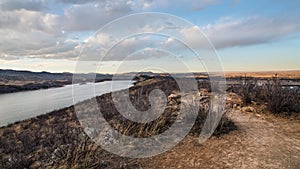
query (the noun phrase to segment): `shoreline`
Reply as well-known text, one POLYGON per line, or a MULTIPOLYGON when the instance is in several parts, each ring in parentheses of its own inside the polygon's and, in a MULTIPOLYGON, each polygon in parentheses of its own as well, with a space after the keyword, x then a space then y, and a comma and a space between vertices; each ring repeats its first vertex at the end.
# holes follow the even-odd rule
POLYGON ((3 108, 0 114, 1 119, 0 122, 0 126, 6 126, 13 123, 31 118, 34 118, 40 115, 49 113, 53 111, 62 109, 70 106, 77 105, 74 103, 77 103, 108 93, 112 91, 117 91, 125 89, 132 86, 133 81, 127 81, 122 80, 118 81, 104 81, 96 83, 73 84, 69 85, 59 88, 55 88, 43 89, 31 91, 23 91, 21 92, 4 94, 0 95, 1 100, 0 104, 3 104, 3 108), (95 94, 89 93, 82 93, 87 89, 92 87, 94 86, 97 92, 95 94), (75 88, 75 90, 80 92, 80 94, 76 95, 76 99, 74 100, 72 92, 72 88, 75 88), (116 88, 111 90, 109 86, 113 83, 116 84, 116 88))
MULTIPOLYGON (((67 85, 78 84, 82 84, 89 83, 89 81, 78 82, 76 83, 72 83, 72 81, 46 81, 48 82, 36 83, 29 83, 22 85, 0 85, 0 95, 5 94, 16 93, 18 92, 33 91, 46 89, 57 88, 63 87, 67 85)), ((107 81, 111 81, 111 79, 104 79, 102 80, 97 80, 93 83, 99 83, 107 81)))

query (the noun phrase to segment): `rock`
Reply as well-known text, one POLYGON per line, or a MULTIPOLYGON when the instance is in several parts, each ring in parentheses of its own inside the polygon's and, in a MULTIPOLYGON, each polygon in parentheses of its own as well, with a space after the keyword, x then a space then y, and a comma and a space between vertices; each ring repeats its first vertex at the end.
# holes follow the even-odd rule
POLYGON ((243 107, 242 110, 242 112, 254 112, 255 109, 252 107, 243 107))
POLYGON ((254 101, 252 101, 250 102, 254 105, 256 105, 258 104, 254 101))
POLYGON ((41 166, 41 162, 40 161, 36 161, 32 163, 29 168, 36 169, 36 168, 40 168, 41 166))
POLYGON ((241 97, 234 93, 229 93, 227 96, 227 101, 234 104, 242 104, 243 103, 241 98, 239 98, 241 97))
POLYGON ((168 104, 170 105, 174 105, 172 106, 176 105, 176 101, 172 100, 171 101, 170 100, 168 104))
POLYGON ((169 99, 177 99, 181 97, 180 94, 175 94, 173 93, 169 95, 168 98, 169 99))
POLYGON ((16 147, 21 148, 23 147, 23 145, 22 141, 17 141, 16 143, 16 147))
POLYGON ((59 161, 66 157, 67 153, 68 153, 68 149, 69 149, 71 145, 69 144, 65 144, 67 145, 61 145, 54 150, 51 156, 51 159, 55 162, 59 161))

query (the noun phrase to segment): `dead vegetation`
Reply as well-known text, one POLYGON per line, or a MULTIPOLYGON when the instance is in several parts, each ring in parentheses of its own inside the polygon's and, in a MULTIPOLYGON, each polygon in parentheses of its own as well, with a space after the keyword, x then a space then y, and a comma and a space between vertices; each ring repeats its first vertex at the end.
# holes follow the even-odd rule
POLYGON ((239 94, 242 98, 244 104, 249 105, 253 103, 257 103, 266 105, 266 108, 272 113, 277 114, 286 113, 284 114, 300 113, 300 90, 299 86, 295 86, 283 85, 281 80, 276 73, 272 78, 265 80, 264 83, 258 83, 258 79, 253 78, 249 77, 243 77, 240 84, 231 86, 232 91, 239 94))
MULTIPOLYGON (((74 106, 52 112, 48 114, 0 128, 0 168, 95 168, 140 168, 139 160, 120 157, 110 153, 102 149, 93 142, 83 131, 74 112, 74 106)), ((168 105, 163 114, 157 119, 151 122, 142 124, 129 121, 122 116, 116 109, 112 101, 111 94, 106 94, 96 98, 102 113, 106 120, 117 130, 122 134, 137 137, 149 137, 165 131, 172 125, 177 116, 178 110, 182 100, 180 95, 168 100, 168 105)), ((130 98, 134 105, 141 110, 147 110, 150 106, 148 95, 151 90, 160 88, 167 96, 176 95, 178 88, 175 82, 171 80, 158 80, 160 81, 148 82, 143 85, 138 85, 130 88, 130 98)), ((207 114, 207 106, 209 103, 209 97, 208 92, 206 89, 202 98, 203 104, 198 113, 197 119, 189 135, 198 137, 207 114)), ((224 116, 214 135, 220 135, 236 129, 234 123, 224 116)), ((93 111, 90 107, 88 101, 78 103, 83 105, 85 111, 93 111)), ((208 84, 198 84, 203 86, 208 84)))

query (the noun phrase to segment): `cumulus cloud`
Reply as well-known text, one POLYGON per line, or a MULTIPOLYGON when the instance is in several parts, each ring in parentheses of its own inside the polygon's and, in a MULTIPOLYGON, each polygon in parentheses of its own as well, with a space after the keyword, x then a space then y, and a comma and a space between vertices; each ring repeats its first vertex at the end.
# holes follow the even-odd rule
POLYGON ((49 42, 45 41, 43 43, 44 38, 49 39, 54 39, 60 35, 59 29, 61 26, 59 20, 59 16, 54 14, 44 13, 39 12, 35 11, 30 11, 22 9, 15 11, 0 11, 0 29, 1 37, 0 41, 2 45, 1 46, 5 48, 5 46, 9 46, 11 42, 17 42, 21 43, 15 47, 19 46, 25 47, 27 42, 32 44, 31 48, 34 48, 34 44, 38 44, 42 46, 49 42))
POLYGON ((65 28, 66 30, 75 31, 97 30, 98 29, 105 24, 113 20, 130 12, 131 8, 129 4, 125 1, 120 0, 120 1, 102 1, 95 3, 88 3, 79 5, 77 4, 73 5, 69 8, 65 9, 64 16, 65 24, 65 28))
MULTIPOLYGON (((75 33, 80 34, 87 31, 95 31, 105 24, 116 18, 135 11, 145 11, 154 9, 179 8, 194 10, 199 10, 207 6, 221 3, 221 0, 188 0, 183 2, 178 0, 103 0, 57 0, 54 2, 60 2, 64 8, 61 13, 55 13, 49 9, 49 3, 44 0, 2 0, 0 3, 0 58, 7 60, 12 59, 17 59, 22 57, 43 58, 54 58, 75 59, 86 44, 78 40, 70 39, 70 34, 75 33)), ((166 20, 165 24, 159 26, 160 23, 154 27, 149 26, 149 22, 156 22, 148 18, 142 18, 122 24, 134 25, 129 27, 131 32, 158 32, 165 29, 174 30, 179 30, 183 39, 192 43, 193 46, 202 46, 201 42, 199 43, 198 29, 201 29, 218 49, 236 46, 244 46, 269 42, 277 40, 299 31, 300 29, 299 19, 288 16, 281 16, 272 18, 257 17, 241 18, 222 18, 214 23, 203 26, 198 26, 187 28, 180 28, 180 25, 174 25, 166 20)), ((175 50, 180 48, 178 44, 172 37, 159 39, 135 38, 128 38, 119 45, 123 48, 113 51, 114 56, 111 55, 107 60, 121 60, 126 55, 135 50, 146 48, 145 52, 149 54, 151 48, 156 48, 155 44, 175 50)), ((113 33, 113 37, 108 34, 97 34, 97 36, 86 39, 93 48, 98 49, 100 53, 106 52, 110 46, 120 40, 117 36, 118 31, 122 30, 121 26, 108 31, 113 33)))
MULTIPOLYGON (((12 32, 8 32, 4 30, 0 30, 0 37, 1 35, 0 44, 0 50, 3 54, 11 56, 18 56, 19 58, 24 57, 49 58, 66 58, 67 56, 61 54, 72 50, 79 44, 75 42, 66 41, 63 37, 56 36, 35 30, 33 30, 26 34, 16 31, 12 32)), ((70 55, 69 58, 75 57, 74 55, 70 55)))
POLYGON ((95 36, 88 39, 86 44, 81 46, 83 50, 80 57, 80 61, 100 61, 98 60, 107 61, 121 61, 125 59, 128 60, 146 60, 150 58, 168 57, 171 55, 166 53, 165 51, 169 51, 175 56, 181 56, 187 53, 189 53, 181 49, 186 48, 181 42, 172 38, 164 36, 151 34, 140 34, 129 37, 125 39, 113 37, 102 33, 100 33, 95 36))
MULTIPOLYGON (((16 59, 24 57, 49 58, 67 58, 66 53, 75 53, 73 52, 69 52, 74 50, 78 43, 68 40, 66 35, 61 31, 63 26, 61 16, 58 15, 40 11, 35 11, 27 10, 22 8, 18 10, 5 11, 0 11, 0 44, 1 58, 6 60, 11 59, 16 59)), ((70 58, 74 57, 74 55, 69 55, 70 58)))
POLYGON ((30 11, 22 9, 21 10, 13 11, 1 11, 0 14, 0 29, 9 29, 8 32, 11 30, 12 31, 30 32, 32 30, 37 30, 42 31, 48 33, 54 34, 58 33, 60 28, 62 27, 62 23, 59 15, 47 13, 43 13, 35 11, 30 11))
MULTIPOLYGON (((164 7, 172 5, 171 1, 141 0, 116 0, 112 1, 108 0, 57 0, 54 2, 59 2, 63 4, 68 4, 64 10, 62 15, 51 13, 48 1, 44 0, 2 0, 0 3, 0 33, 1 37, 0 42, 1 57, 5 59, 16 59, 22 57, 53 58, 76 58, 83 46, 80 42, 69 40, 68 33, 86 31, 94 31, 110 21, 133 11, 133 10, 140 11, 147 9, 157 8, 161 6, 164 7)), ((96 37, 97 43, 102 46, 102 50, 113 41, 108 37, 101 35, 103 37, 96 37)), ((139 31, 152 31, 153 28, 147 27, 147 25, 142 25, 142 27, 138 27, 139 31)), ((207 2, 214 0, 202 0, 207 2)))

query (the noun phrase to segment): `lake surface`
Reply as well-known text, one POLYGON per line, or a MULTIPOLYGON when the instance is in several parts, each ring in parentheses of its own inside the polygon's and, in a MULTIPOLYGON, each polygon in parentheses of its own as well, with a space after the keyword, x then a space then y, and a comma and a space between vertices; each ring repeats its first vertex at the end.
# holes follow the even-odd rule
POLYGON ((46 89, 31 91, 13 93, 5 94, 0 95, 0 126, 4 126, 10 123, 26 119, 52 111, 70 106, 77 102, 81 101, 97 96, 114 91, 116 91, 128 88, 132 86, 133 81, 105 81, 107 82, 94 83, 67 85, 63 87, 46 89), (74 99, 73 96, 73 87, 74 89, 74 99))

